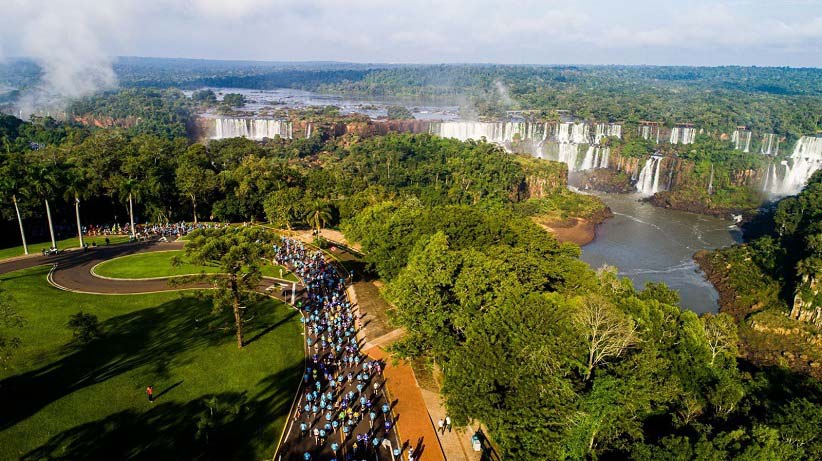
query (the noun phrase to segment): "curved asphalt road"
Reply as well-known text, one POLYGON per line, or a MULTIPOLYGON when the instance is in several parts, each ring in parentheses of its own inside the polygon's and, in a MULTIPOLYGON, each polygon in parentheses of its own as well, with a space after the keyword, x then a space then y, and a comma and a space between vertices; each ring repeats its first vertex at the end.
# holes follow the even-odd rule
MULTIPOLYGON (((148 279, 124 279, 120 280, 100 278, 91 273, 91 269, 98 264, 113 258, 139 253, 174 250, 181 250, 184 242, 163 242, 151 241, 90 248, 86 251, 78 250, 67 251, 57 256, 46 256, 40 255, 17 258, 0 262, 0 274, 6 273, 43 265, 53 265, 54 268, 49 276, 49 282, 63 290, 93 294, 137 294, 162 291, 174 291, 184 289, 204 289, 212 287, 207 281, 170 286, 168 278, 148 279)), ((263 291, 277 283, 265 277, 260 283, 259 290, 263 291)), ((283 300, 282 289, 278 288, 267 293, 283 300)), ((299 287, 298 296, 303 290, 299 287)))

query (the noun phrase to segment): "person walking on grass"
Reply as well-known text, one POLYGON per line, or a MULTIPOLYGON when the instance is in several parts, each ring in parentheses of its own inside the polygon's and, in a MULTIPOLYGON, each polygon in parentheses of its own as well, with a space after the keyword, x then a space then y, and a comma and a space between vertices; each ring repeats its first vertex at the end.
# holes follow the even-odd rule
POLYGON ((154 399, 154 395, 152 394, 154 393, 153 386, 149 385, 146 389, 146 394, 149 402, 153 403, 154 399))

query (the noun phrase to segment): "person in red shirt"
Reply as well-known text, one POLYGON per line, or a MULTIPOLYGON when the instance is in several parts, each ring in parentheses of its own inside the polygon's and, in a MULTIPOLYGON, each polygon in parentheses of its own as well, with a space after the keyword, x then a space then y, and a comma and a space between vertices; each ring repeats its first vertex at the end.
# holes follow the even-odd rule
POLYGON ((146 393, 148 398, 148 401, 153 403, 154 399, 153 394, 153 388, 152 386, 148 386, 146 389, 146 393))

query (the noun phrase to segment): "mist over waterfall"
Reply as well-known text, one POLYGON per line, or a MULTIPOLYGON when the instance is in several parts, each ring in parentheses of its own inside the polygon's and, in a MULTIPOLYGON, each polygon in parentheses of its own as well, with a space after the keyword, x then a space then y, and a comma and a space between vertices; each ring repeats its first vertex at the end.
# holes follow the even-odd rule
POLYGON ((670 142, 672 144, 691 144, 694 142, 696 134, 696 128, 690 127, 675 127, 671 129, 670 142))
POLYGON ((215 126, 213 139, 222 139, 238 137, 243 137, 254 140, 262 140, 266 138, 271 139, 277 136, 290 139, 293 137, 291 122, 281 120, 265 119, 231 118, 214 118, 215 126))
POLYGON ((750 152, 750 148, 752 135, 752 132, 748 130, 744 130, 736 129, 732 135, 731 140, 734 144, 736 150, 741 150, 746 153, 750 152))
POLYGON ((763 184, 763 190, 768 193, 777 196, 791 195, 800 192, 812 174, 822 168, 822 137, 804 136, 798 140, 790 157, 778 163, 772 163, 767 170, 763 184))
POLYGON ((649 196, 653 195, 659 191, 659 181, 661 169, 661 163, 662 157, 658 156, 653 156, 648 159, 639 174, 636 184, 636 188, 642 195, 649 196))

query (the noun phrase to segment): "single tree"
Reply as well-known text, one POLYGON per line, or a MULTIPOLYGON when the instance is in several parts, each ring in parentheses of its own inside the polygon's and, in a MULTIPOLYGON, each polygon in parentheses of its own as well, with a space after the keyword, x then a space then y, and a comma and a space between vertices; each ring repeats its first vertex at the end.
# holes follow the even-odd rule
POLYGON ((315 235, 319 236, 321 230, 327 223, 331 221, 332 217, 331 209, 328 203, 316 199, 310 206, 306 215, 306 222, 314 231, 315 235))
MULTIPOLYGON (((233 312, 236 332, 237 347, 242 348, 244 344, 243 334, 245 308, 259 298, 257 291, 261 277, 260 259, 268 257, 276 236, 260 227, 226 227, 225 228, 196 230, 189 235, 185 250, 186 258, 192 263, 202 265, 215 265, 219 267, 221 274, 215 275, 200 274, 187 280, 208 280, 214 289, 211 293, 215 312, 230 308, 233 312)), ((174 258, 173 264, 181 264, 181 258, 174 258)))
POLYGON ((5 164, 0 168, 0 195, 3 201, 9 200, 13 203, 16 217, 18 224, 25 255, 29 254, 19 204, 19 199, 21 194, 25 171, 23 167, 23 157, 18 155, 14 161, 10 153, 9 157, 5 164))
POLYGON ((215 173, 210 167, 204 146, 200 144, 196 144, 189 148, 187 152, 179 158, 176 173, 176 184, 178 189, 185 197, 191 201, 193 212, 193 220, 196 225, 198 223, 197 206, 198 200, 202 200, 205 196, 215 188, 217 183, 215 173))
POLYGON ((585 374, 584 378, 587 382, 591 377, 594 368, 608 360, 619 356, 629 347, 637 342, 636 326, 632 320, 602 297, 592 295, 583 300, 575 316, 575 320, 581 332, 584 336, 587 352, 587 357, 585 361, 585 374))
POLYGON ((88 184, 86 173, 84 169, 78 166, 72 166, 66 173, 65 181, 66 187, 63 195, 65 200, 75 203, 74 204, 79 245, 82 249, 84 245, 83 235, 79 211, 81 199, 87 199, 91 194, 88 184))
POLYGON ((122 180, 119 185, 119 195, 121 200, 127 200, 128 204, 128 209, 130 224, 131 237, 136 238, 133 209, 133 201, 135 197, 139 197, 140 189, 139 181, 130 177, 122 180))
POLYGON ((47 216, 52 246, 52 248, 56 248, 56 242, 49 200, 53 196, 55 185, 58 183, 57 174, 53 165, 49 163, 34 164, 30 171, 27 185, 35 196, 44 202, 47 216))
POLYGON ((70 319, 66 326, 72 330, 74 338, 84 344, 88 343, 101 336, 101 333, 99 321, 96 315, 84 313, 83 310, 69 317, 70 319))
POLYGON ((727 355, 735 359, 737 352, 738 336, 736 323, 730 315, 724 313, 716 314, 707 313, 700 318, 707 346, 710 351, 711 357, 709 365, 713 367, 717 358, 721 355, 727 355))

